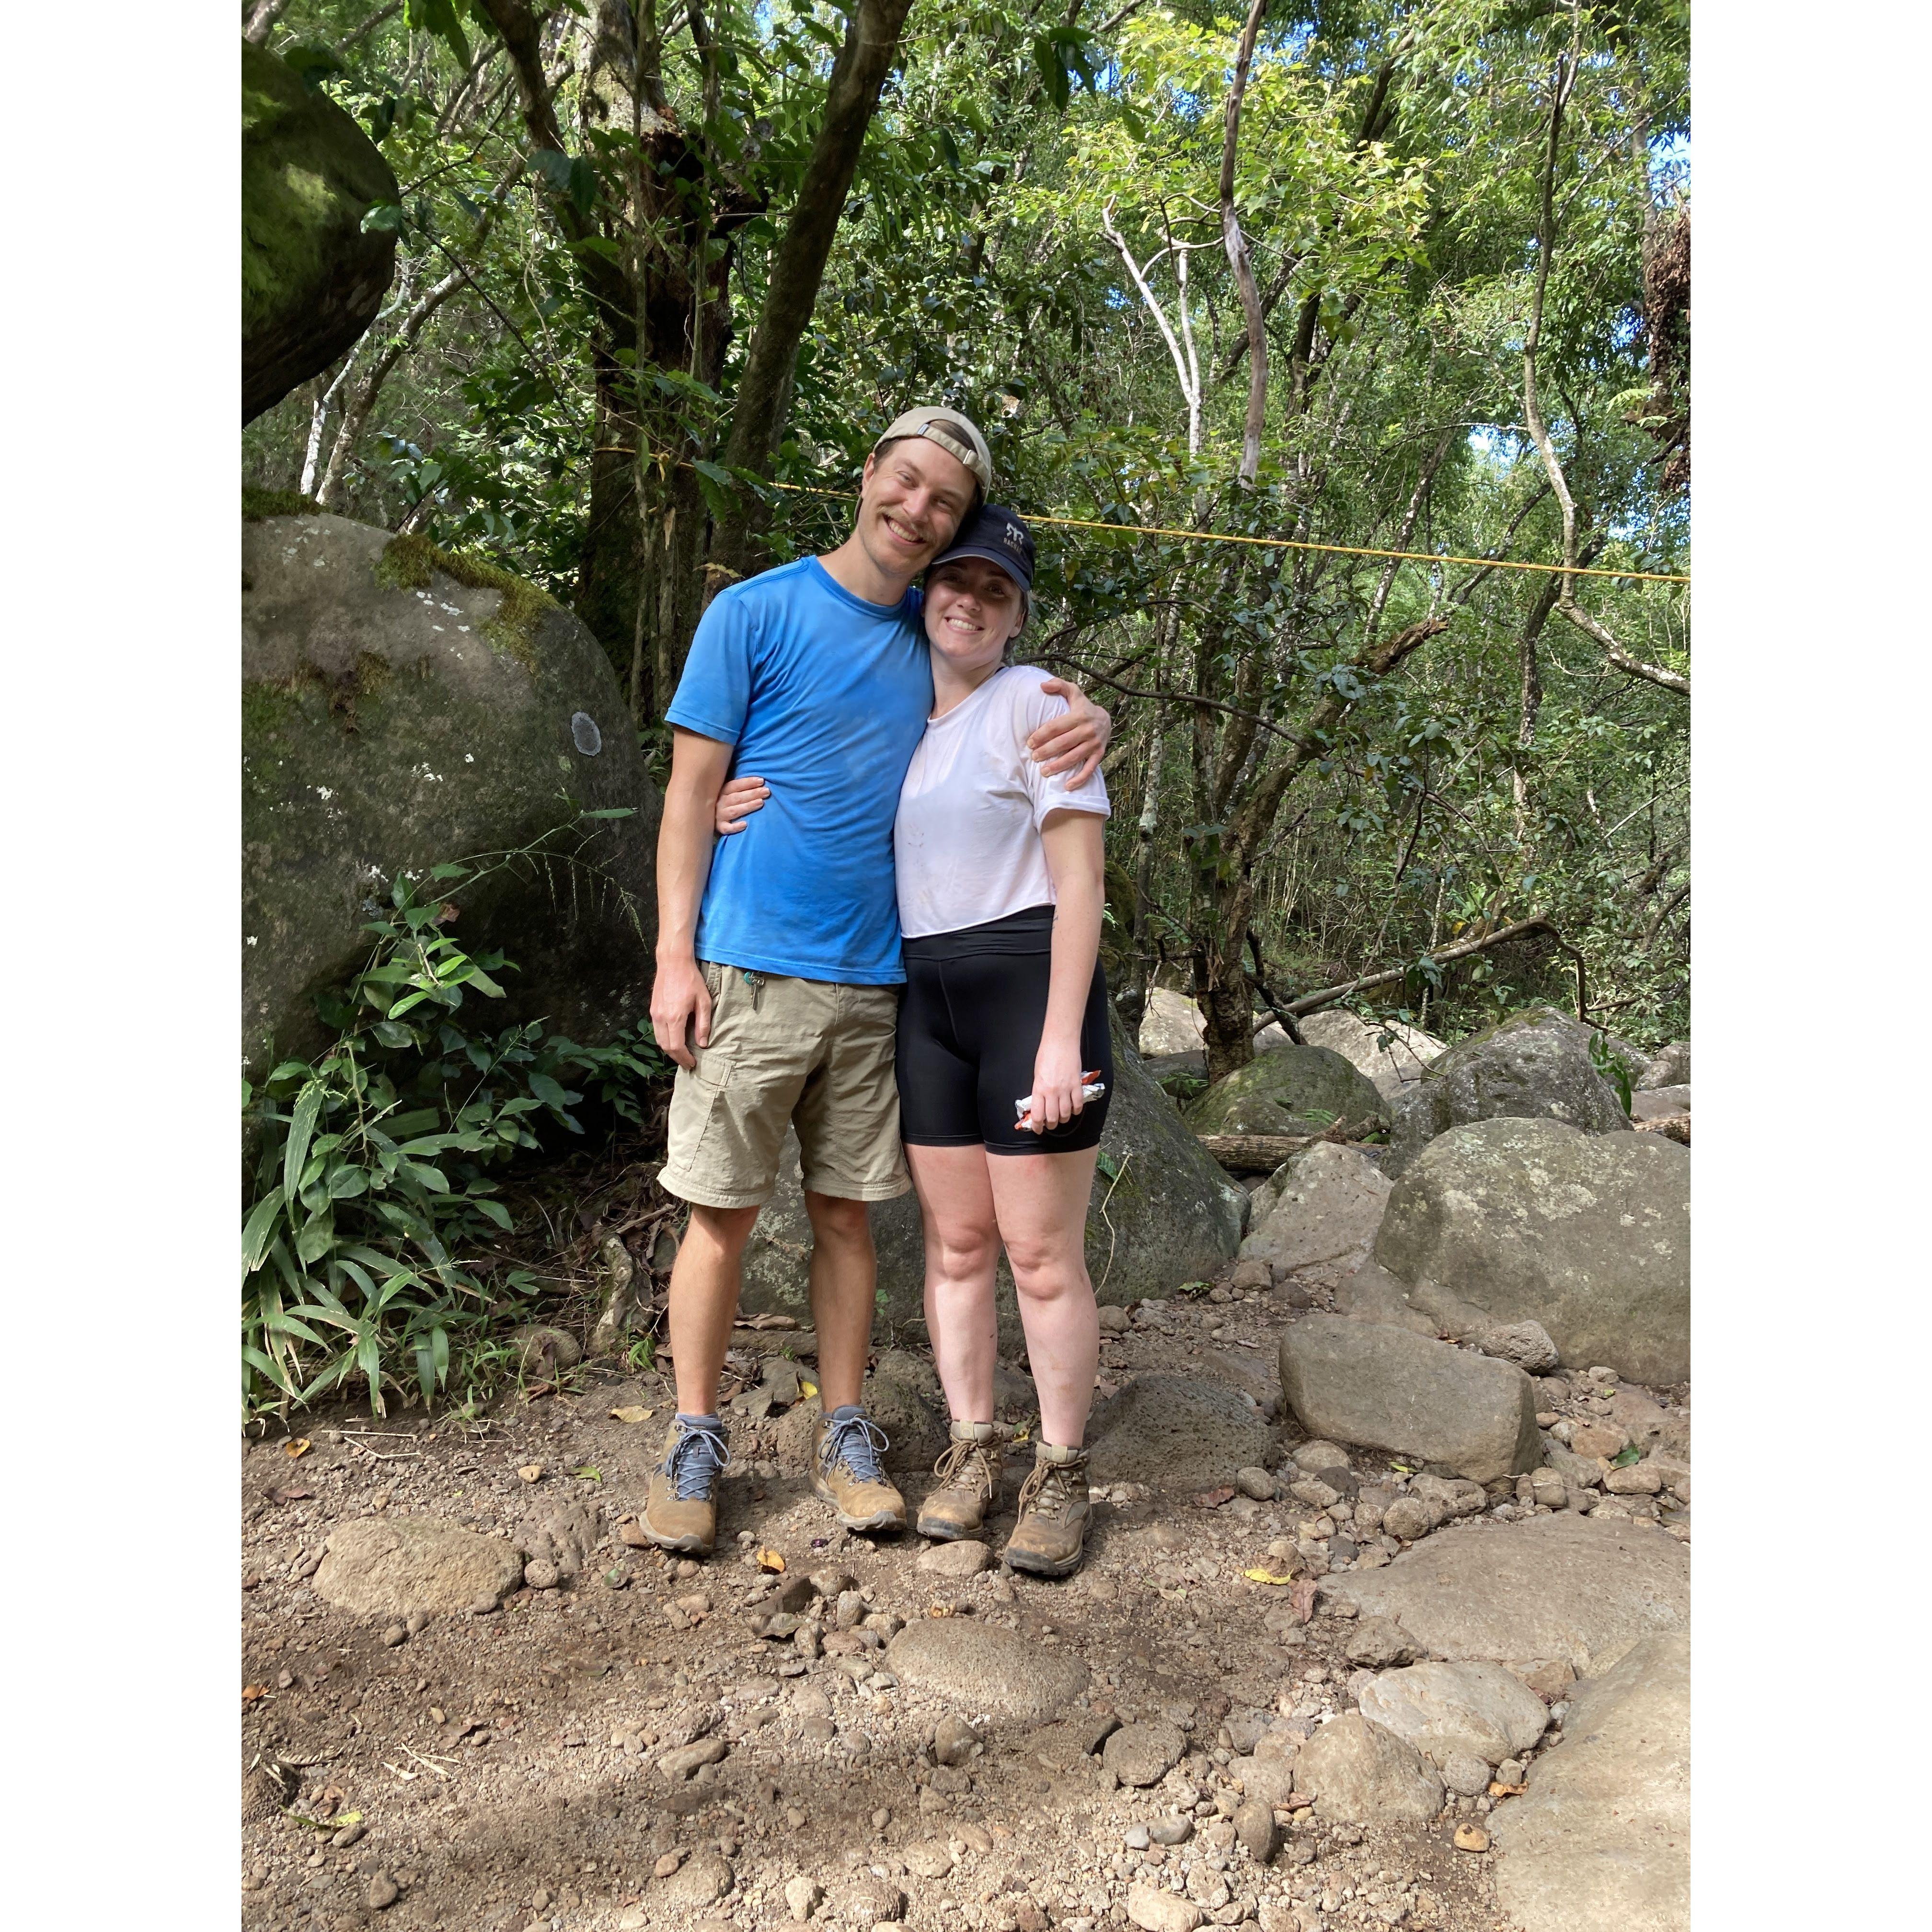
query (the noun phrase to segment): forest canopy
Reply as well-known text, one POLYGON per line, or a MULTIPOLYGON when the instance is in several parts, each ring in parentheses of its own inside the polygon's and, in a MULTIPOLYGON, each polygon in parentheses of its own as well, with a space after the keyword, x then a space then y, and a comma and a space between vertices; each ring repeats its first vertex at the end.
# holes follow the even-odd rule
POLYGON ((578 611, 608 652, 646 748, 662 758, 664 711, 707 594, 746 572, 837 542, 866 452, 902 408, 944 401, 985 428, 1004 500, 1039 522, 1040 598, 1026 656, 1080 682, 1114 712, 1106 957, 1124 1015, 1137 1018, 1150 976, 1195 994, 1208 1022, 1210 1072, 1241 1064, 1258 1019, 1366 976, 1352 1004, 1457 1035, 1522 1004, 1550 1000, 1646 1044, 1688 1030, 1689 290, 1688 18, 1672 2, 1194 4, 574 0, 548 8, 516 0, 255 0, 244 32, 362 124, 398 184, 364 225, 394 236, 396 274, 376 322, 349 352, 244 427, 244 480, 453 550, 481 549, 578 611))

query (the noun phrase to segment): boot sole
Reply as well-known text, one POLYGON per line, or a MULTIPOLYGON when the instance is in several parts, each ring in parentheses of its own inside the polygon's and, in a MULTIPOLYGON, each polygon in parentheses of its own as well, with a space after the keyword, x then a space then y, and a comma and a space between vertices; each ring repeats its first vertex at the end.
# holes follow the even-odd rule
POLYGON ((939 1542, 960 1540, 976 1540, 983 1534, 984 1525, 968 1528, 946 1524, 935 1524, 929 1526, 926 1520, 922 1516, 916 1524, 916 1534, 928 1540, 939 1542))
POLYGON ((674 1537, 660 1533, 640 1517, 639 1523, 653 1545, 668 1552, 683 1555, 708 1556, 715 1552, 715 1540, 707 1542, 691 1533, 674 1537))
POLYGON ((1085 1553, 1084 1546, 1070 1558, 1054 1563, 1042 1558, 1016 1556, 1010 1550, 1002 1552, 1002 1560, 1007 1568, 1052 1579, 1062 1578, 1072 1574, 1083 1564, 1085 1553))
POLYGON ((870 1517, 861 1517, 846 1512, 839 1508, 830 1486, 814 1472, 811 1481, 814 1493, 831 1505, 839 1526, 861 1534, 903 1531, 906 1526, 904 1516, 886 1510, 878 1512, 870 1517))

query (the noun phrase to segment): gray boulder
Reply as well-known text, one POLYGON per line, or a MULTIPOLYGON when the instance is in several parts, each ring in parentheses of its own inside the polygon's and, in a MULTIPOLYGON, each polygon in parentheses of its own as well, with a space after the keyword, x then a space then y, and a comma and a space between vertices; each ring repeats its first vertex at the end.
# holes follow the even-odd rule
POLYGON ((1595 1068, 1589 1054, 1590 1030, 1553 1010, 1545 1008, 1515 1016, 1448 1051, 1395 1103, 1386 1171, 1399 1174, 1433 1140, 1460 1124, 1498 1118, 1552 1120, 1596 1135, 1628 1130, 1629 1122, 1616 1088, 1595 1068))
POLYGON ((1473 1755, 1490 1767, 1527 1751, 1540 1739, 1550 1720, 1541 1699, 1502 1665, 1483 1661, 1424 1662, 1382 1672, 1362 1688, 1358 1701, 1363 1715, 1403 1738, 1441 1768, 1457 1754, 1473 1755))
POLYGON ((1639 1091, 1688 1084, 1690 1081, 1690 1043, 1687 1040, 1670 1042, 1646 1063, 1635 1084, 1639 1091))
POLYGON ((1635 1120, 1652 1120, 1691 1112, 1691 1089, 1688 1083, 1637 1090, 1632 1095, 1631 1118, 1635 1120))
POLYGON ((1534 1388, 1526 1373, 1506 1362, 1473 1354, 1394 1325, 1360 1322, 1334 1316, 1312 1315, 1296 1322, 1282 1337, 1279 1358, 1283 1390, 1298 1418, 1310 1434, 1449 1465, 1468 1480, 1481 1483, 1535 1468, 1543 1460, 1534 1388))
POLYGON ((1295 1763, 1295 1792, 1312 1795, 1316 1814, 1326 1820, 1360 1822, 1426 1822, 1436 1817, 1443 1804, 1442 1781, 1412 1745, 1357 1712, 1348 1712, 1324 1724, 1301 1748, 1295 1763))
POLYGON ((1339 1121, 1356 1124, 1384 1116, 1386 1105, 1372 1084, 1340 1054, 1320 1047, 1288 1046, 1259 1055, 1248 1065, 1216 1082, 1188 1106, 1186 1120, 1198 1134, 1318 1134, 1339 1121))
POLYGON ((1460 1126, 1434 1141, 1395 1186, 1376 1241, 1376 1259, 1409 1286, 1408 1301, 1454 1334, 1475 1334, 1496 1327, 1534 1321, 1546 1331, 1567 1367, 1612 1366, 1626 1380, 1654 1386, 1682 1383, 1690 1376, 1689 1152, 1653 1134, 1594 1135, 1553 1121, 1498 1118, 1460 1126))
POLYGON ((901 1631, 885 1650, 886 1663, 904 1682, 965 1710, 1040 1723, 1053 1718, 1088 1688, 1090 1673, 1084 1662, 1063 1650, 1047 1648, 1025 1636, 979 1618, 934 1619, 921 1617, 901 1631))
POLYGON ((298 384, 325 370, 362 336, 374 319, 394 274, 394 231, 363 229, 363 218, 373 205, 398 202, 399 187, 386 161, 356 120, 322 92, 314 92, 278 56, 244 41, 242 57, 242 419, 244 424, 266 411, 298 384))
POLYGON ((1329 1576, 1322 1587, 1328 1597, 1352 1605, 1360 1616, 1393 1618, 1421 1650, 1448 1660, 1562 1661, 1581 1674, 1602 1673, 1646 1636, 1688 1628, 1690 1611, 1688 1549, 1662 1529, 1630 1520, 1586 1517, 1569 1511, 1427 1538, 1376 1570, 1329 1576))
POLYGON ((314 514, 243 523, 242 753, 244 1065, 316 1050, 324 1038, 311 996, 342 982, 368 957, 365 902, 386 902, 398 873, 420 877, 439 862, 545 843, 545 856, 504 866, 459 893, 458 933, 473 950, 497 947, 520 970, 501 976, 506 999, 466 1000, 462 1021, 491 1030, 532 1018, 587 1044, 601 1044, 646 1016, 656 936, 652 861, 658 807, 614 673, 598 642, 577 618, 508 574, 332 515, 314 514), (616 808, 635 816, 568 829, 583 812, 616 808))
POLYGON ((1394 1102, 1407 1088, 1420 1082, 1427 1066, 1448 1051, 1447 1043, 1414 1027, 1396 1021, 1366 1021, 1342 1008, 1334 1007, 1311 1015, 1299 1022, 1304 1042, 1339 1053, 1370 1078, 1387 1102, 1394 1102))
POLYGON ((484 1536, 434 1518, 402 1516, 358 1519, 338 1526, 327 1538, 325 1556, 314 1576, 314 1588, 324 1600, 355 1615, 399 1617, 415 1612, 448 1612, 464 1610, 482 1601, 496 1602, 521 1582, 525 1559, 507 1539, 484 1536))
POLYGON ((1321 1143, 1304 1149, 1276 1171, 1252 1198, 1249 1234, 1240 1246, 1240 1256, 1262 1259, 1276 1270, 1291 1270, 1325 1264, 1352 1271, 1370 1252, 1391 1190, 1391 1182, 1358 1150, 1333 1143, 1321 1143))
POLYGON ((1436 1320, 1410 1306, 1406 1287, 1370 1257, 1336 1284, 1332 1292, 1334 1311, 1354 1321, 1396 1326, 1434 1339, 1439 1333, 1436 1320))
POLYGON ((1174 990, 1156 987, 1149 990, 1138 1031, 1138 1044, 1141 1054, 1149 1058, 1189 1053, 1204 1048, 1204 1023, 1196 1002, 1192 998, 1174 990))
MULTIPOLYGON (((1204 1151, 1166 1095, 1154 1084, 1116 1020, 1112 1037, 1116 1076, 1088 1211, 1084 1257, 1100 1303, 1124 1305, 1186 1280, 1206 1279, 1236 1253, 1247 1196, 1204 1151)), ((806 1314, 812 1236, 803 1200, 797 1143, 789 1132, 782 1153, 778 1186, 758 1217, 746 1253, 741 1306, 747 1311, 806 1314)), ((878 1259, 879 1316, 890 1328, 923 1318, 924 1244, 917 1200, 910 1193, 872 1207, 871 1221, 878 1259)), ((1019 1336, 1010 1273, 1003 1256, 998 1275, 1002 1346, 1016 1346, 1019 1336)))
POLYGON ((1562 1749, 1543 1754, 1530 1768, 1526 1795, 1498 1807, 1490 1821, 1496 1848, 1496 1898, 1504 1916, 1525 1932, 1689 1932, 1690 1916, 1690 1645, 1687 1631, 1648 1636, 1606 1672, 1576 1687, 1562 1749))

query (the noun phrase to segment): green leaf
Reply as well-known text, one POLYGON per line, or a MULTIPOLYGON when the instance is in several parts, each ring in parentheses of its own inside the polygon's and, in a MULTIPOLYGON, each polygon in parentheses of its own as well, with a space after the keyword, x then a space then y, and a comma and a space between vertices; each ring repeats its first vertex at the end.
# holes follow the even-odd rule
POLYGON ((298 1096, 292 1111, 290 1133, 284 1152, 283 1189, 288 1197, 298 1196, 313 1133, 322 1106, 322 1090, 320 1082, 312 1079, 306 1084, 298 1096))
POLYGON ((380 202, 370 206, 362 218, 360 225, 362 232, 399 232, 404 225, 404 212, 399 205, 380 202))
POLYGON ((454 0, 405 0, 404 19, 409 26, 445 39, 461 66, 466 70, 472 64, 472 56, 460 24, 454 0))
POLYGON ((1642 1460, 1642 1451, 1638 1444, 1630 1442, 1612 1460, 1612 1467, 1628 1467, 1634 1465, 1642 1460))
POLYGON ((284 1189, 278 1185, 258 1203, 248 1217, 243 1232, 242 1247, 244 1274, 255 1273, 264 1261, 285 1196, 284 1189))
POLYGON ((568 1092, 554 1078, 540 1072, 533 1072, 529 1076, 528 1084, 531 1094, 540 1102, 561 1110, 582 1096, 568 1092))
POLYGON ((514 1226, 513 1220, 507 1209, 500 1202, 490 1199, 472 1197, 473 1204, 494 1222, 507 1232, 512 1231, 514 1226))

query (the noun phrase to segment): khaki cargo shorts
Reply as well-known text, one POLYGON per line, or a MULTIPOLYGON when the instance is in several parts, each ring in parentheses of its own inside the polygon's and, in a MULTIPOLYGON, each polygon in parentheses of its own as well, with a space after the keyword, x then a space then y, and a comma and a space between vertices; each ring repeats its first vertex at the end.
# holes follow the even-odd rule
POLYGON ((787 1126, 796 1128, 806 1190, 826 1196, 865 1201, 890 1199, 909 1190, 911 1183, 902 1155, 893 1054, 901 988, 819 982, 699 962, 713 1005, 710 1045, 694 1049, 695 1068, 677 1072, 668 1123, 668 1157, 659 1182, 667 1191, 694 1203, 726 1208, 762 1205, 772 1194, 787 1126))

